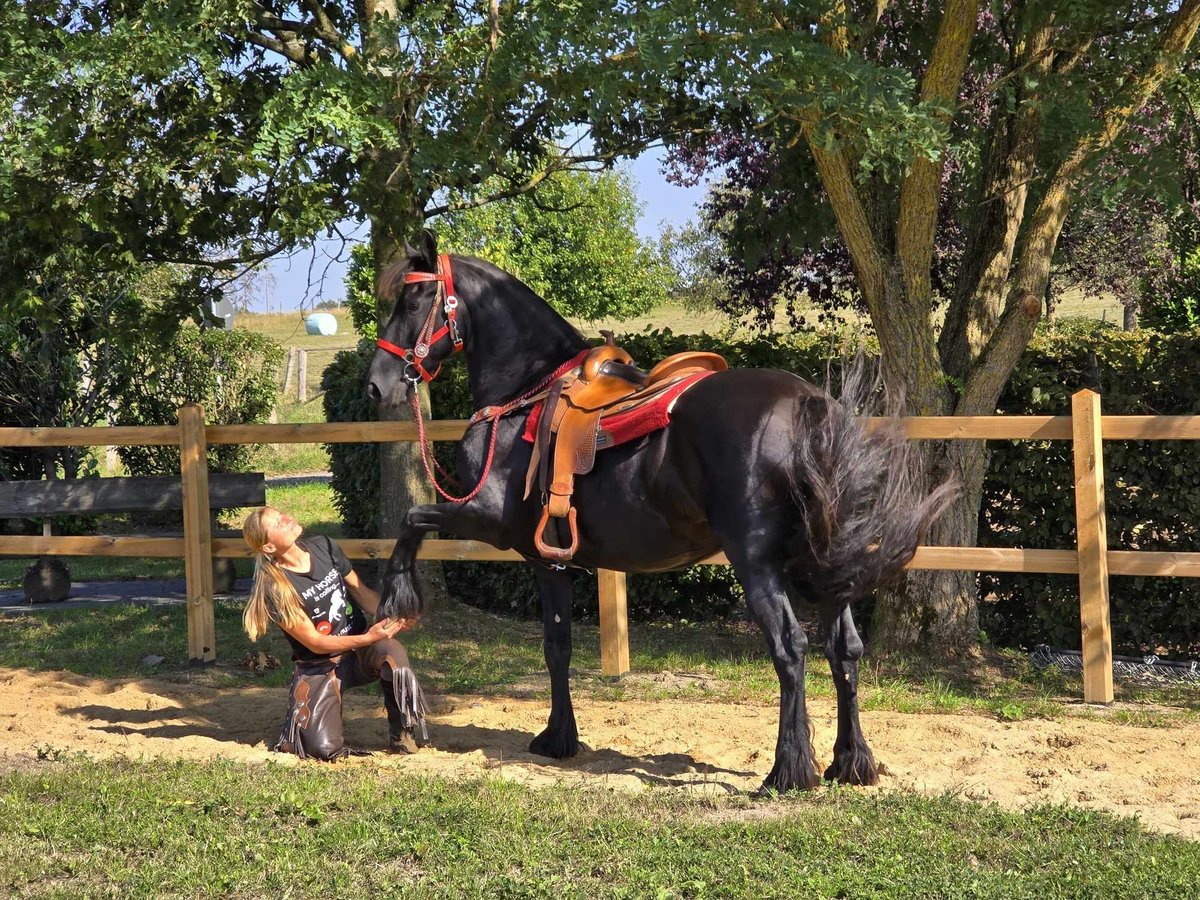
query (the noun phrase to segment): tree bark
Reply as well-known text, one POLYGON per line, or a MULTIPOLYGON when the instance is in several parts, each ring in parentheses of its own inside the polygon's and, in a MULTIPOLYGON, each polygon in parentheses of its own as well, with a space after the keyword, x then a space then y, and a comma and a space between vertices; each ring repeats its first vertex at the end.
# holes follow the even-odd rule
POLYGON ((1123 330, 1128 332, 1138 329, 1138 310, 1136 301, 1130 299, 1122 300, 1123 314, 1123 330))
MULTIPOLYGON (((881 654, 932 651, 951 654, 972 649, 978 642, 979 622, 977 573, 964 571, 910 570, 901 585, 879 591, 872 626, 872 650, 881 654)), ((985 441, 942 441, 931 443, 921 449, 921 462, 931 485, 954 477, 962 486, 962 493, 931 530, 926 543, 936 546, 977 546, 979 515, 988 457, 985 441)))

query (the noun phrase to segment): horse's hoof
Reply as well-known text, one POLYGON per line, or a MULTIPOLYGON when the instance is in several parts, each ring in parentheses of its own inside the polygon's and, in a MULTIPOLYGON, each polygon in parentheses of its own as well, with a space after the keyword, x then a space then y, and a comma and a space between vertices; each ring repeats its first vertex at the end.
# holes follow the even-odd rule
POLYGON ((824 773, 824 780, 855 786, 869 786, 878 784, 878 770, 871 751, 865 748, 836 753, 833 762, 824 773))
POLYGON ((421 599, 415 588, 415 583, 409 574, 397 574, 395 575, 385 575, 380 593, 381 598, 378 609, 378 618, 396 617, 403 618, 416 618, 420 614, 422 607, 421 599))
POLYGON ((578 753, 579 745, 577 733, 574 728, 563 731, 552 731, 548 728, 531 740, 529 751, 533 754, 557 759, 572 758, 578 753))
POLYGON ((785 764, 778 761, 755 795, 760 798, 783 794, 794 790, 805 791, 817 788, 821 783, 820 777, 811 764, 785 764))

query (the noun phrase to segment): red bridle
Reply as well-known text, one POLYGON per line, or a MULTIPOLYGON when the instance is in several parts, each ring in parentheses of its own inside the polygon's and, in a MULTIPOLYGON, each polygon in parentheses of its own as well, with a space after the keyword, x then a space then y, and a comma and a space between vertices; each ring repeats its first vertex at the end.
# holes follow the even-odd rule
POLYGON ((449 255, 443 254, 438 257, 438 273, 410 272, 404 276, 404 285, 434 281, 440 283, 439 294, 443 300, 442 305, 445 321, 441 329, 434 330, 439 303, 435 301, 431 306, 428 316, 419 334, 414 349, 405 349, 381 338, 376 341, 378 346, 402 359, 406 364, 404 377, 416 385, 419 381, 430 382, 440 373, 441 364, 430 374, 423 365, 432 348, 443 338, 449 335, 453 344, 453 352, 460 352, 463 348, 463 342, 456 319, 458 299, 455 293, 449 255), (411 367, 413 375, 407 370, 411 367))

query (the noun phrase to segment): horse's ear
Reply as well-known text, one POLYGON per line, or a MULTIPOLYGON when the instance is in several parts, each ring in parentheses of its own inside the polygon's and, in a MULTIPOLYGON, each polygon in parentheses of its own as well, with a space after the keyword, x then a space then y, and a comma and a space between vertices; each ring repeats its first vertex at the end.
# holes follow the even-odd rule
POLYGON ((431 229, 422 229, 419 242, 419 249, 416 255, 425 263, 428 271, 436 272, 438 262, 437 237, 431 229))

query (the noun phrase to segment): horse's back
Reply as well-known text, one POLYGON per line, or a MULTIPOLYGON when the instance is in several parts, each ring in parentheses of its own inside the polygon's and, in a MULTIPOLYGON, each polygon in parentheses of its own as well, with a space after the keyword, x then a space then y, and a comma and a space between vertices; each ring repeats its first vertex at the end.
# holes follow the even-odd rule
POLYGON ((625 571, 655 571, 690 564, 723 548, 712 526, 720 511, 764 503, 777 504, 788 494, 797 404, 808 398, 825 398, 822 390, 790 373, 777 370, 732 369, 704 378, 675 400, 669 427, 635 443, 600 452, 593 473, 576 481, 576 498, 580 513, 581 550, 577 557, 584 565, 615 566, 606 556, 592 556, 599 545, 622 559, 625 571))
POLYGON ((746 464, 745 454, 752 451, 755 457, 772 450, 786 451, 792 442, 796 412, 799 404, 810 401, 825 401, 828 397, 821 388, 792 373, 775 369, 731 369, 704 379, 678 398, 672 411, 666 438, 689 442, 718 455, 735 454, 746 464))

